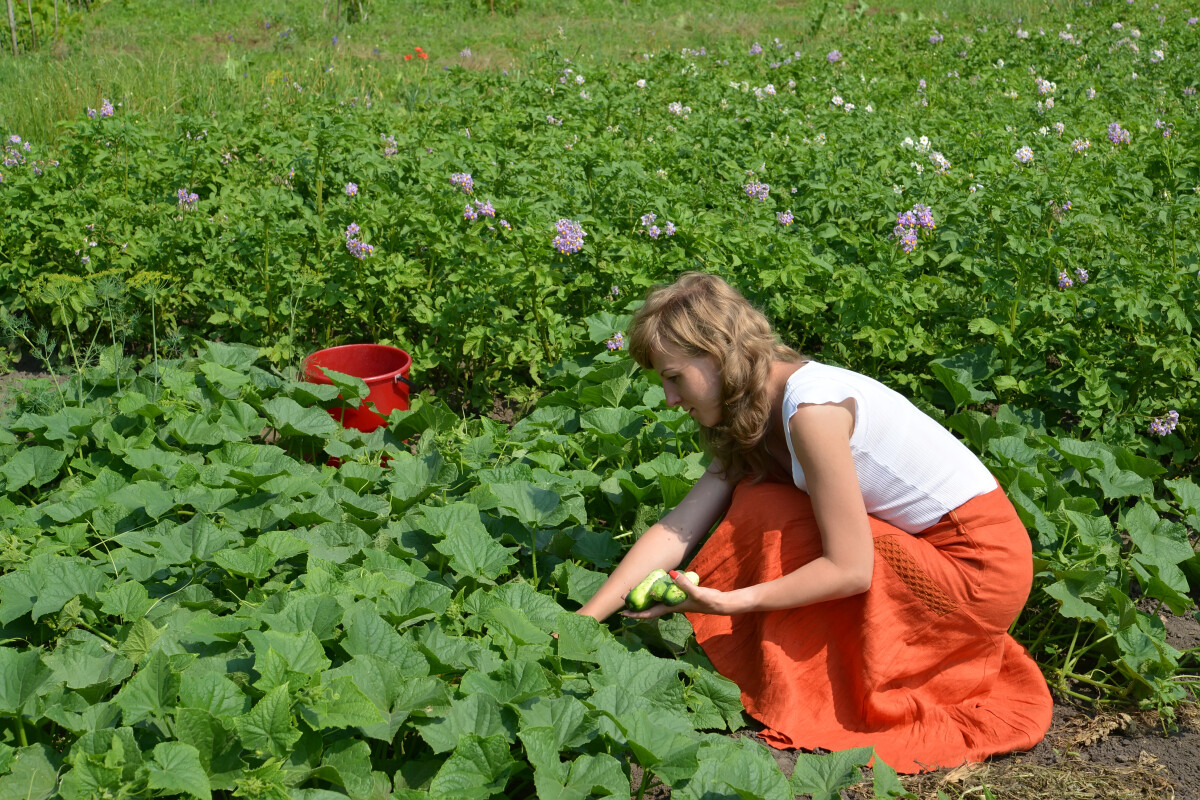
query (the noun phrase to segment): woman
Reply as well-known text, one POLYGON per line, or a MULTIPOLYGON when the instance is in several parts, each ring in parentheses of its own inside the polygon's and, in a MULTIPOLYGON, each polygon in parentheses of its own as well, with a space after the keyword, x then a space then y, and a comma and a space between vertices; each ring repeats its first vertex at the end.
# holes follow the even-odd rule
POLYGON ((1033 575, 1030 539, 1011 504, 983 464, 955 437, 897 393, 867 376, 808 360, 778 342, 765 317, 719 277, 690 272, 671 285, 656 288, 633 317, 628 338, 634 359, 660 376, 668 405, 683 407, 700 425, 712 464, 680 504, 644 533, 581 612, 602 620, 621 608, 625 594, 655 568, 667 569, 688 598, 672 608, 661 605, 625 616, 648 620, 674 610, 687 613, 699 643, 719 671, 739 685, 746 710, 764 724, 763 739, 777 747, 842 749, 872 744, 881 758, 900 772, 919 772, 1031 747, 1042 739, 1050 724, 1052 701, 1037 664, 1006 631, 1026 601, 1033 575), (690 563, 703 585, 694 585, 676 570, 720 519, 720 523, 690 563))

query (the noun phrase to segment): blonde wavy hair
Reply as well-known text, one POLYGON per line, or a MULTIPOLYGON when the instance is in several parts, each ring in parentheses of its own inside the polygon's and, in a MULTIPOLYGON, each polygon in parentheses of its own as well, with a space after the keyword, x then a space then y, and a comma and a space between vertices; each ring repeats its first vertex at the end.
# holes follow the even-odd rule
POLYGON ((673 283, 652 288, 643 306, 634 313, 628 333, 630 354, 644 369, 652 369, 651 359, 654 352, 670 350, 689 358, 711 356, 718 366, 721 382, 721 422, 711 427, 701 425, 702 437, 707 450, 724 465, 726 478, 735 481, 750 475, 756 482, 780 471, 764 445, 772 404, 765 390, 773 361, 797 362, 805 360, 798 352, 781 343, 765 316, 722 278, 704 273, 686 272, 673 283))

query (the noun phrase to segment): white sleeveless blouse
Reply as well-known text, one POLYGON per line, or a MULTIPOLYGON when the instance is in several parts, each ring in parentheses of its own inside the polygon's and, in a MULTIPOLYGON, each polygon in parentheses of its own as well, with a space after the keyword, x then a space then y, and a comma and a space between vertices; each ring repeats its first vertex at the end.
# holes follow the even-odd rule
MULTIPOLYGON (((799 404, 824 404, 841 402, 851 397, 855 402, 855 426, 849 443, 867 513, 910 533, 917 533, 933 525, 947 513, 975 497, 994 490, 998 484, 985 466, 960 440, 900 394, 869 377, 844 369, 811 361, 791 375, 786 384, 783 403, 784 431, 799 404)), ((807 484, 788 431, 786 437, 791 457, 795 486, 807 492, 807 484)))

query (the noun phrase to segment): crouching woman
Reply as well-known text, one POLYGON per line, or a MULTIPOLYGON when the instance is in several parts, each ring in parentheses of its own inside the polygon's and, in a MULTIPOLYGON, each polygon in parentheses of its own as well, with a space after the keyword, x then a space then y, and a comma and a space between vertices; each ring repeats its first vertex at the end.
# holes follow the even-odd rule
POLYGON ((625 615, 646 620, 673 611, 685 611, 700 645, 719 671, 739 685, 747 712, 763 724, 762 737, 775 747, 836 750, 869 745, 892 767, 907 773, 952 766, 1034 746, 1050 727, 1052 703, 1044 678, 1027 651, 1006 632, 1026 601, 1032 582, 1031 540, 1008 499, 988 470, 959 440, 897 392, 862 374, 807 359, 779 342, 764 315, 719 277, 689 272, 670 285, 654 289, 633 317, 628 337, 633 358, 659 375, 669 405, 682 407, 698 422, 712 464, 680 504, 644 533, 581 612, 602 620, 621 608, 624 596, 653 569, 665 568, 689 597, 674 608, 661 605, 625 615), (701 586, 674 571, 690 557, 701 586))

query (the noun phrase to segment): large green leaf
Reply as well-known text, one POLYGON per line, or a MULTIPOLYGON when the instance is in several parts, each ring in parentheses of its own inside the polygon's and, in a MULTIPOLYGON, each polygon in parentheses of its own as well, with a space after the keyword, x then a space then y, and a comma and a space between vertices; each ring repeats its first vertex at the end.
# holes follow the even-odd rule
POLYGON ((132 725, 151 715, 163 718, 176 706, 180 687, 180 676, 171 666, 167 656, 160 650, 154 652, 133 678, 126 683, 112 701, 122 709, 125 725, 132 725))
POLYGON ((244 746, 250 751, 282 758, 288 755, 292 747, 301 736, 292 713, 289 687, 285 684, 275 688, 267 694, 246 714, 235 719, 234 724, 244 746))
POLYGON ((304 435, 313 436, 332 436, 338 431, 338 425, 327 412, 319 408, 305 408, 289 397, 275 397, 263 404, 269 422, 284 436, 304 435))
POLYGON ((149 766, 148 786, 152 789, 161 789, 173 794, 185 794, 205 800, 211 800, 211 788, 207 773, 201 762, 198 750, 191 745, 180 742, 161 742, 155 746, 149 766))
POLYGON ((460 736, 475 735, 486 737, 497 736, 511 743, 515 738, 515 724, 511 717, 511 712, 502 711, 491 697, 483 694, 474 694, 455 701, 445 715, 417 724, 418 731, 435 753, 448 752, 456 747, 460 736))
POLYGON ((111 645, 86 631, 75 629, 57 643, 55 650, 44 657, 45 662, 53 671, 57 680, 62 681, 69 689, 81 689, 96 685, 110 687, 123 681, 133 672, 133 664, 111 645))
POLYGON ((0 777, 0 800, 44 800, 54 795, 59 783, 59 766, 61 759, 48 744, 38 744, 17 749, 11 764, 11 772, 0 777))
POLYGON ((441 800, 481 800, 502 794, 509 777, 516 770, 517 765, 510 751, 510 742, 504 736, 467 733, 456 743, 454 751, 434 778, 429 789, 429 796, 441 800))
POLYGON ((494 483, 486 485, 496 499, 496 503, 502 512, 513 516, 523 523, 533 527, 552 527, 561 523, 565 518, 565 509, 560 509, 560 498, 557 493, 537 486, 527 481, 516 481, 507 483, 494 483))
POLYGON ((38 649, 19 649, 9 646, 0 647, 0 713, 11 715, 24 713, 26 704, 34 698, 41 687, 51 676, 51 669, 42 663, 42 656, 38 649))
POLYGON ((310 689, 299 705, 301 717, 316 731, 354 727, 365 728, 385 722, 385 717, 372 701, 359 689, 352 676, 328 677, 329 673, 323 673, 320 688, 310 689))
POLYGON ((797 758, 790 782, 792 791, 798 794, 812 794, 812 800, 838 800, 840 790, 853 786, 862 779, 860 768, 869 762, 873 754, 872 747, 862 747, 821 756, 799 753, 797 758))
POLYGON ((433 545, 436 549, 448 557, 451 569, 460 576, 466 576, 487 582, 491 582, 505 573, 510 565, 516 562, 516 558, 512 555, 516 548, 504 547, 479 525, 453 529, 433 545))
POLYGON ((39 445, 22 449, 12 458, 0 467, 0 472, 7 480, 6 488, 8 492, 14 492, 26 486, 30 486, 37 489, 56 479, 68 455, 64 451, 39 445))
POLYGON ((681 800, 706 800, 718 798, 739 798, 743 800, 791 800, 795 795, 786 778, 766 748, 746 738, 733 739, 721 736, 709 735, 704 738, 698 752, 699 767, 692 779, 671 794, 681 800))

